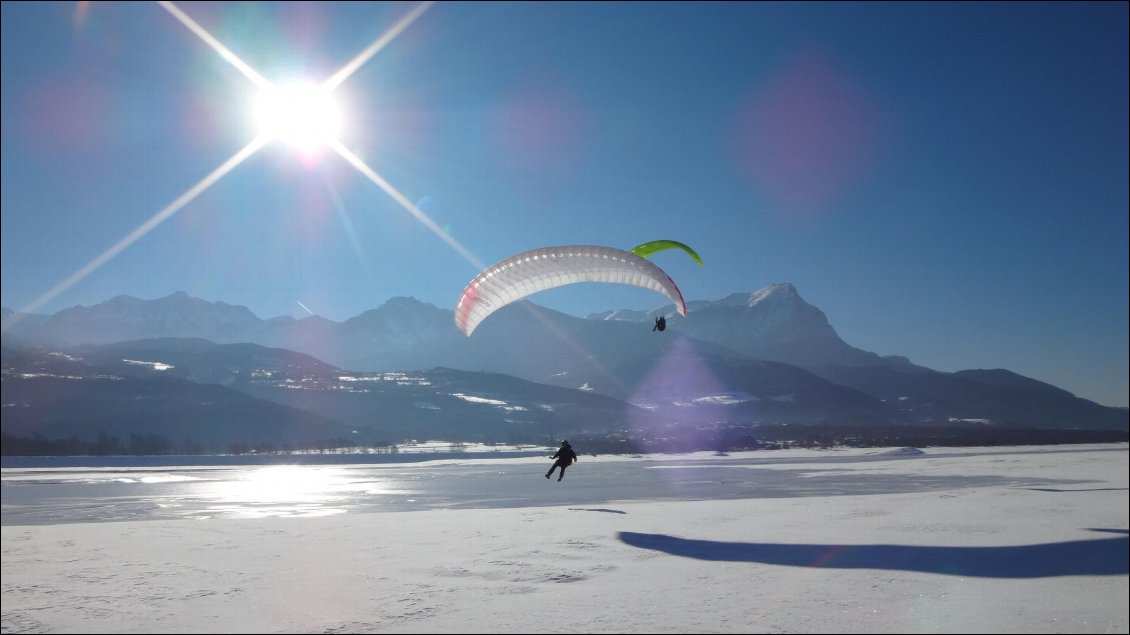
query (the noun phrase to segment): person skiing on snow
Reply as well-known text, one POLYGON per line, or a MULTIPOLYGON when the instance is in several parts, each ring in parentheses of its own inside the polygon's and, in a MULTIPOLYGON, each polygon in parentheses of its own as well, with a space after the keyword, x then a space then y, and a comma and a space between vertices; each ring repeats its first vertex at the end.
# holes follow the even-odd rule
POLYGON ((549 458, 557 459, 550 470, 545 474, 545 478, 549 479, 556 468, 560 467, 560 472, 557 480, 561 481, 567 467, 577 460, 577 456, 571 445, 567 440, 563 440, 560 448, 554 455, 549 458))

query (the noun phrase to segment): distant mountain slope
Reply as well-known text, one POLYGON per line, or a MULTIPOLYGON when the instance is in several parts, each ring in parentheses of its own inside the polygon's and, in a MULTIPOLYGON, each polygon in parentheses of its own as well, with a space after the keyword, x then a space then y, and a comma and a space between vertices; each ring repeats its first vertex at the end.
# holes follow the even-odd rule
POLYGON ((177 377, 199 383, 214 383, 230 386, 242 377, 249 377, 257 374, 286 375, 299 377, 340 373, 340 369, 306 354, 279 348, 269 348, 253 344, 219 344, 200 338, 157 338, 94 346, 90 345, 73 348, 74 352, 92 364, 111 369, 117 374, 133 376, 152 377, 156 363, 164 367, 158 373, 165 376, 177 377))
MULTIPOLYGON (((192 351, 201 345, 182 344, 165 375, 247 388, 249 365, 277 376, 292 364, 302 377, 327 375, 330 366, 356 373, 415 372, 436 367, 500 374, 640 403, 635 396, 651 391, 639 369, 661 365, 680 341, 694 351, 705 377, 722 378, 718 387, 689 379, 677 388, 680 402, 695 404, 668 413, 683 419, 756 422, 769 420, 806 422, 861 420, 908 424, 1033 425, 1047 427, 1130 428, 1126 409, 1105 408, 1057 388, 1004 370, 973 370, 943 374, 896 356, 883 357, 849 346, 836 333, 823 313, 803 300, 794 285, 783 283, 710 301, 689 301, 687 318, 674 316, 672 305, 651 311, 614 311, 579 319, 523 300, 504 307, 487 318, 470 338, 455 329, 452 312, 411 298, 395 298, 342 324, 317 317, 257 319, 245 307, 203 301, 178 293, 150 302, 122 296, 93 307, 75 307, 50 316, 25 316, 4 333, 4 341, 70 346, 150 338, 112 353, 125 358, 162 337, 203 338, 225 345, 255 345, 287 353, 256 361, 262 350, 192 351), (780 393, 796 396, 789 405, 763 391, 766 383, 793 383, 780 393), (655 315, 668 315, 667 331, 651 331, 655 315), (725 397, 729 393, 755 396, 757 400, 725 397), (880 403, 857 401, 862 396, 880 403), (192 362, 193 353, 206 356, 192 362)), ((406 426, 373 413, 368 421, 382 421, 386 429, 406 430, 406 426)), ((364 419, 358 410, 348 420, 358 426, 364 419)), ((447 425, 436 418, 429 426, 447 425)), ((120 363, 116 372, 130 374, 120 363)))
POLYGON ((398 440, 433 438, 489 442, 548 442, 552 439, 583 434, 603 435, 623 431, 639 408, 610 397, 536 383, 503 374, 436 368, 422 371, 348 374, 320 386, 309 380, 306 387, 296 388, 279 381, 259 380, 238 384, 237 388, 249 394, 324 414, 358 426, 372 427, 382 438, 398 440))
POLYGON ((902 420, 914 424, 962 423, 1008 425, 1049 428, 1127 429, 1128 415, 1123 409, 1105 407, 1049 385, 1005 371, 962 371, 957 373, 927 372, 906 372, 883 366, 859 367, 830 365, 811 368, 814 373, 832 382, 853 388, 880 399, 900 411, 902 420))
POLYGON ((53 351, 17 350, 5 347, 0 385, 3 407, 2 429, 5 434, 60 439, 75 437, 90 441, 103 434, 127 441, 133 435, 159 436, 178 447, 197 446, 209 451, 225 451, 229 444, 294 443, 336 438, 349 438, 350 429, 323 416, 255 398, 215 384, 202 384, 153 372, 151 377, 123 376, 76 357, 53 351))
POLYGON ((550 378, 550 382, 583 386, 588 390, 621 398, 666 418, 704 424, 723 422, 735 424, 774 423, 885 424, 898 423, 898 413, 879 400, 862 392, 830 382, 796 366, 775 362, 756 360, 733 354, 720 354, 715 346, 688 337, 675 335, 661 340, 655 346, 638 349, 620 359, 601 367, 588 364, 550 378))
MULTIPOLYGON (((220 396, 234 394, 332 423, 334 435, 361 443, 437 438, 467 441, 547 442, 559 434, 606 434, 624 430, 635 406, 603 395, 532 382, 507 375, 439 368, 412 372, 360 373, 342 370, 301 353, 249 344, 217 344, 199 339, 164 338, 76 348, 70 352, 4 348, 5 393, 27 400, 30 389, 24 378, 49 374, 56 379, 67 378, 75 385, 43 382, 33 402, 44 405, 49 416, 52 391, 60 396, 58 402, 74 402, 83 413, 75 427, 41 426, 37 429, 52 435, 75 433, 82 425, 115 417, 141 403, 132 397, 146 392, 144 387, 159 383, 167 389, 169 414, 150 407, 139 407, 130 420, 156 417, 165 420, 196 417, 191 400, 206 383, 212 403, 220 396), (100 393, 84 390, 94 379, 100 393), (107 387, 102 381, 118 382, 107 387)), ((243 413, 258 422, 281 418, 277 411, 243 413)), ((55 414, 74 419, 62 405, 55 414)))
POLYGON ((60 344, 101 343, 163 336, 198 337, 210 339, 225 338, 242 341, 249 341, 258 335, 263 323, 245 307, 219 302, 210 302, 189 296, 182 291, 165 297, 149 301, 123 295, 90 307, 78 306, 62 310, 50 317, 42 327, 50 338, 60 344))
POLYGON ((307 353, 332 362, 406 348, 445 332, 456 333, 451 313, 411 298, 393 298, 380 307, 340 323, 314 316, 304 318, 280 317, 262 320, 245 307, 221 302, 208 302, 179 292, 153 301, 123 295, 90 307, 78 306, 65 309, 51 316, 17 315, 5 308, 5 324, 12 317, 19 317, 4 334, 5 343, 63 347, 162 338, 200 338, 219 343, 253 343, 269 347, 280 347, 307 353))
POLYGON ((823 312, 804 301, 791 283, 771 285, 753 293, 734 293, 712 302, 695 301, 688 304, 688 313, 685 320, 673 317, 673 305, 645 313, 619 311, 590 316, 590 319, 642 322, 650 323, 657 314, 668 315, 670 326, 680 333, 737 351, 755 359, 782 362, 800 366, 820 364, 870 365, 884 363, 879 356, 849 346, 835 332, 823 312))
MULTIPOLYGON (((483 370, 506 373, 535 381, 578 387, 584 382, 568 384, 554 378, 572 369, 588 367, 598 370, 609 367, 645 351, 666 345, 668 334, 652 332, 649 326, 627 323, 597 322, 571 316, 527 302, 521 301, 501 308, 480 325, 471 338, 457 332, 446 334, 403 351, 386 353, 355 361, 350 367, 369 370, 387 370, 439 366, 471 370, 483 370)), ((723 347, 703 342, 698 345, 721 355, 739 355, 723 347)))

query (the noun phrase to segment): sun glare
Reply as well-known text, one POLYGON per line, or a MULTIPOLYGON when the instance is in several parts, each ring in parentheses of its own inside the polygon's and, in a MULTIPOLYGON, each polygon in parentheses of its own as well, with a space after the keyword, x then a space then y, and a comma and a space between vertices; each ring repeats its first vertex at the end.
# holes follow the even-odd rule
POLYGON ((291 84, 277 87, 271 86, 261 90, 255 103, 255 116, 260 134, 272 139, 278 139, 303 151, 312 151, 333 143, 341 132, 342 118, 340 107, 330 91, 313 84, 291 84))
MULTIPOLYGON (((471 262, 483 267, 469 252, 441 230, 406 198, 345 147, 339 139, 345 123, 342 110, 332 91, 360 68, 433 5, 433 1, 423 2, 376 39, 341 69, 319 85, 312 83, 295 83, 276 87, 225 46, 209 32, 170 1, 164 0, 157 3, 261 89, 254 103, 254 121, 258 129, 256 137, 232 157, 124 238, 35 300, 21 312, 14 313, 0 323, 0 331, 6 332, 26 315, 32 313, 89 275, 177 212, 242 162, 272 140, 279 139, 294 147, 309 159, 325 148, 334 149, 389 194, 406 209, 471 262)), ((89 3, 79 3, 77 20, 84 19, 89 3)))

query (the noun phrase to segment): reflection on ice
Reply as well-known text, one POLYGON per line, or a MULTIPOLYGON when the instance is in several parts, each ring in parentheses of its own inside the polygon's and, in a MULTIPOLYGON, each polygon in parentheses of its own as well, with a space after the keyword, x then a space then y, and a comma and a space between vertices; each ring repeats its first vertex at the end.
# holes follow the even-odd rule
POLYGON ((403 472, 373 465, 313 465, 165 466, 158 468, 52 468, 4 469, 2 481, 4 525, 148 518, 241 518, 326 516, 361 509, 385 510, 390 506, 403 508, 406 498, 418 492, 403 472))
POLYGON ((166 483, 199 480, 195 477, 179 475, 157 475, 142 477, 137 480, 142 483, 166 483))
POLYGON ((219 504, 202 509, 195 517, 204 518, 215 516, 249 518, 268 517, 308 517, 343 513, 346 509, 326 507, 330 503, 339 502, 366 494, 384 494, 384 490, 374 487, 372 481, 352 479, 346 468, 327 466, 282 465, 255 468, 245 472, 238 478, 211 483, 200 495, 205 502, 214 501, 219 504))
POLYGON ((236 503, 323 502, 347 486, 339 468, 286 465, 263 467, 247 471, 241 478, 213 483, 209 493, 220 501, 236 503))
POLYGON ((233 505, 209 507, 194 513, 190 517, 203 520, 213 518, 236 518, 249 519, 273 517, 301 517, 305 518, 334 515, 347 512, 342 508, 332 508, 306 504, 300 504, 286 507, 270 506, 266 507, 233 505))

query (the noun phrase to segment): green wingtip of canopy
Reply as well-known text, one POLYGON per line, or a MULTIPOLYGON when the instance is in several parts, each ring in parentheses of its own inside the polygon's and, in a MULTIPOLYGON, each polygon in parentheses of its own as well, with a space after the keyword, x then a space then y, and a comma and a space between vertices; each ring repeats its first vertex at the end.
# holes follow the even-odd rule
POLYGON ((703 261, 693 249, 681 242, 669 240, 658 240, 644 243, 637 246, 631 249, 631 253, 641 257, 646 258, 655 253, 663 250, 675 248, 681 249, 687 253, 697 264, 702 265, 703 261))

